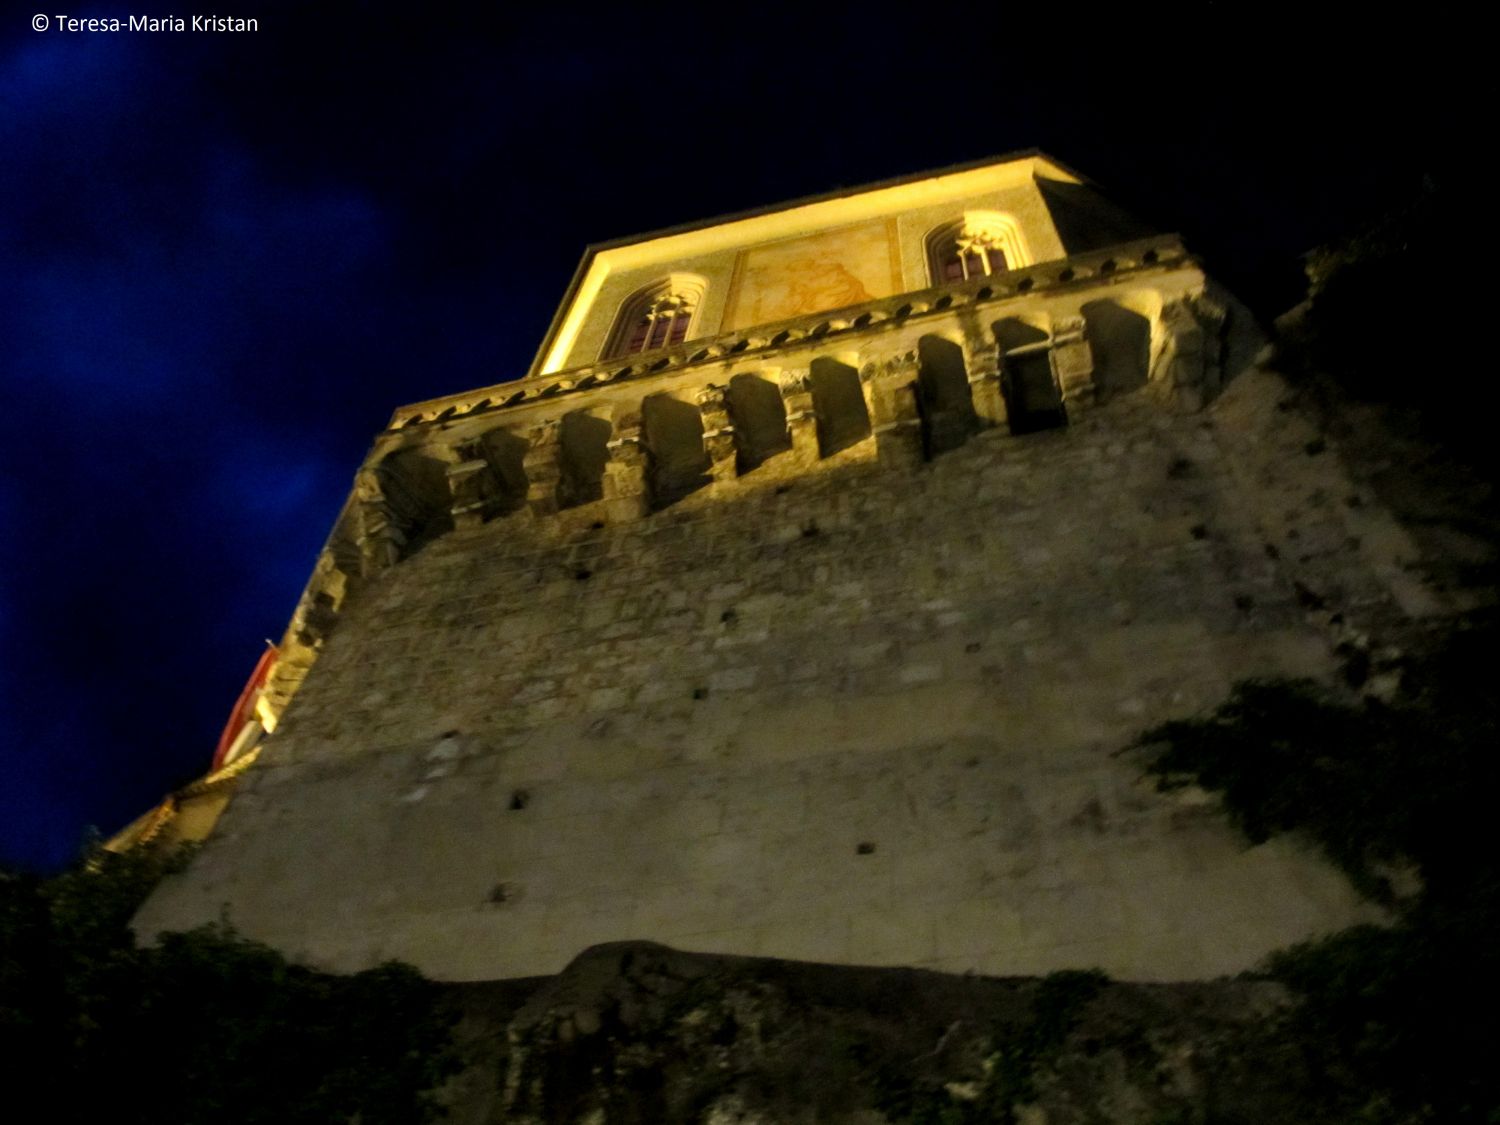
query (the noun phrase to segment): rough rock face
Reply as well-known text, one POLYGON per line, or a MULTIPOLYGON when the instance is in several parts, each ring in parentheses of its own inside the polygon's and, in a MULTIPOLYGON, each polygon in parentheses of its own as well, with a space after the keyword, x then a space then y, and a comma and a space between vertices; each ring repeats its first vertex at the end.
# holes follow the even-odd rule
POLYGON ((547 1122, 748 1125, 1013 1122, 1035 1125, 1308 1122, 1308 1081, 1294 1046, 1277 1033, 1293 1002, 1278 984, 1256 978, 1172 984, 1121 984, 1087 971, 1002 979, 921 970, 868 968, 683 953, 650 943, 616 943, 590 948, 557 976, 540 980, 451 986, 463 1015, 458 1032, 468 1067, 445 1091, 452 1125, 547 1122))

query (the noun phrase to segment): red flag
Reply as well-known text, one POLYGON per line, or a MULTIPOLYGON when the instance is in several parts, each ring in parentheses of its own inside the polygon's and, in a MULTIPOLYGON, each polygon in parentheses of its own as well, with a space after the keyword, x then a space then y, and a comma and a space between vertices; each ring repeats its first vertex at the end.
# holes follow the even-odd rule
POLYGON ((277 648, 270 644, 258 660, 250 677, 238 698, 220 737, 213 759, 211 772, 219 770, 223 766, 225 757, 247 723, 255 718, 255 707, 260 689, 266 681, 278 654, 277 648))

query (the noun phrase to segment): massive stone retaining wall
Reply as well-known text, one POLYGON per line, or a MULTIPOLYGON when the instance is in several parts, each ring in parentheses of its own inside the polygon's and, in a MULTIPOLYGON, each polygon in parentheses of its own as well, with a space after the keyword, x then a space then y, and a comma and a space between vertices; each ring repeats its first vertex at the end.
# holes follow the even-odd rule
POLYGON ((986 428, 928 460, 883 458, 879 432, 809 465, 790 448, 639 519, 607 516, 608 496, 568 511, 462 525, 362 579, 263 753, 192 869, 164 884, 137 921, 146 932, 220 919, 318 965, 351 970, 398 956, 443 979, 478 979, 552 973, 595 942, 642 938, 692 950, 1019 975, 1087 965, 1142 981, 1240 971, 1277 946, 1371 916, 1332 869, 1288 838, 1248 848, 1202 798, 1157 795, 1117 751, 1149 724, 1212 706, 1245 676, 1333 674, 1338 633, 1362 614, 1423 614, 1437 609, 1405 572, 1410 544, 1369 498, 1360 498, 1318 436, 1279 406, 1281 380, 1252 370, 1201 414, 1167 409, 1154 384, 1115 395, 1059 428, 1021 436, 986 428))

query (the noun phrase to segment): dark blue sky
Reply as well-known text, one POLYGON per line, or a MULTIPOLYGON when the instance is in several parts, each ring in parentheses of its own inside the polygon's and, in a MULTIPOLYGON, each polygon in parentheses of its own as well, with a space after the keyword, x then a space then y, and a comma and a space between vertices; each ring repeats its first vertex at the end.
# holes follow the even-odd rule
MULTIPOLYGON (((1185 6, 1102 26, 1076 12, 1021 22, 1002 5, 941 9, 941 23, 871 21, 868 6, 830 7, 788 21, 761 13, 753 29, 711 24, 687 9, 658 22, 636 4, 611 17, 503 15, 248 2, 232 14, 257 17, 261 31, 243 35, 32 32, 30 8, 0 15, 0 519, 0 862, 52 868, 74 856, 87 824, 109 833, 207 766, 220 725, 267 637, 278 638, 369 439, 396 405, 521 375, 586 243, 1035 145, 1053 153, 1161 227, 1182 230, 1215 270, 1269 314, 1297 298, 1300 252, 1347 229, 1449 166, 1468 105, 1494 84, 1463 69, 1432 34, 1296 27, 1212 5, 1185 6)), ((85 5, 69 15, 168 15, 167 10, 85 5)))

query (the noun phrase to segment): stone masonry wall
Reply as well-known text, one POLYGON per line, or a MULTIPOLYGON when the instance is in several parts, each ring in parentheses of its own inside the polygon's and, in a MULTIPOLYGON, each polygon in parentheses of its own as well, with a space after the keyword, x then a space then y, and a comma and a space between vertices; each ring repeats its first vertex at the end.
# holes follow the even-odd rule
POLYGON ((350 971, 398 956, 443 979, 485 979, 557 972, 586 945, 641 938, 692 950, 1019 975, 1087 965, 1139 980, 1204 977, 1246 969, 1272 948, 1372 916, 1333 870, 1288 838, 1249 849, 1201 797, 1155 794, 1117 750, 1148 725, 1215 705, 1244 676, 1333 674, 1332 617, 1435 611, 1403 576, 1410 545, 1373 503, 1355 504, 1335 457, 1278 406, 1280 379, 1253 370, 1203 414, 1171 413, 1150 386, 1083 413, 1068 428, 1021 436, 987 429, 931 461, 894 468, 876 461, 873 437, 801 472, 787 453, 637 521, 514 518, 456 529, 365 580, 193 868, 163 885, 137 921, 147 934, 226 917, 243 932, 319 965, 350 971))

